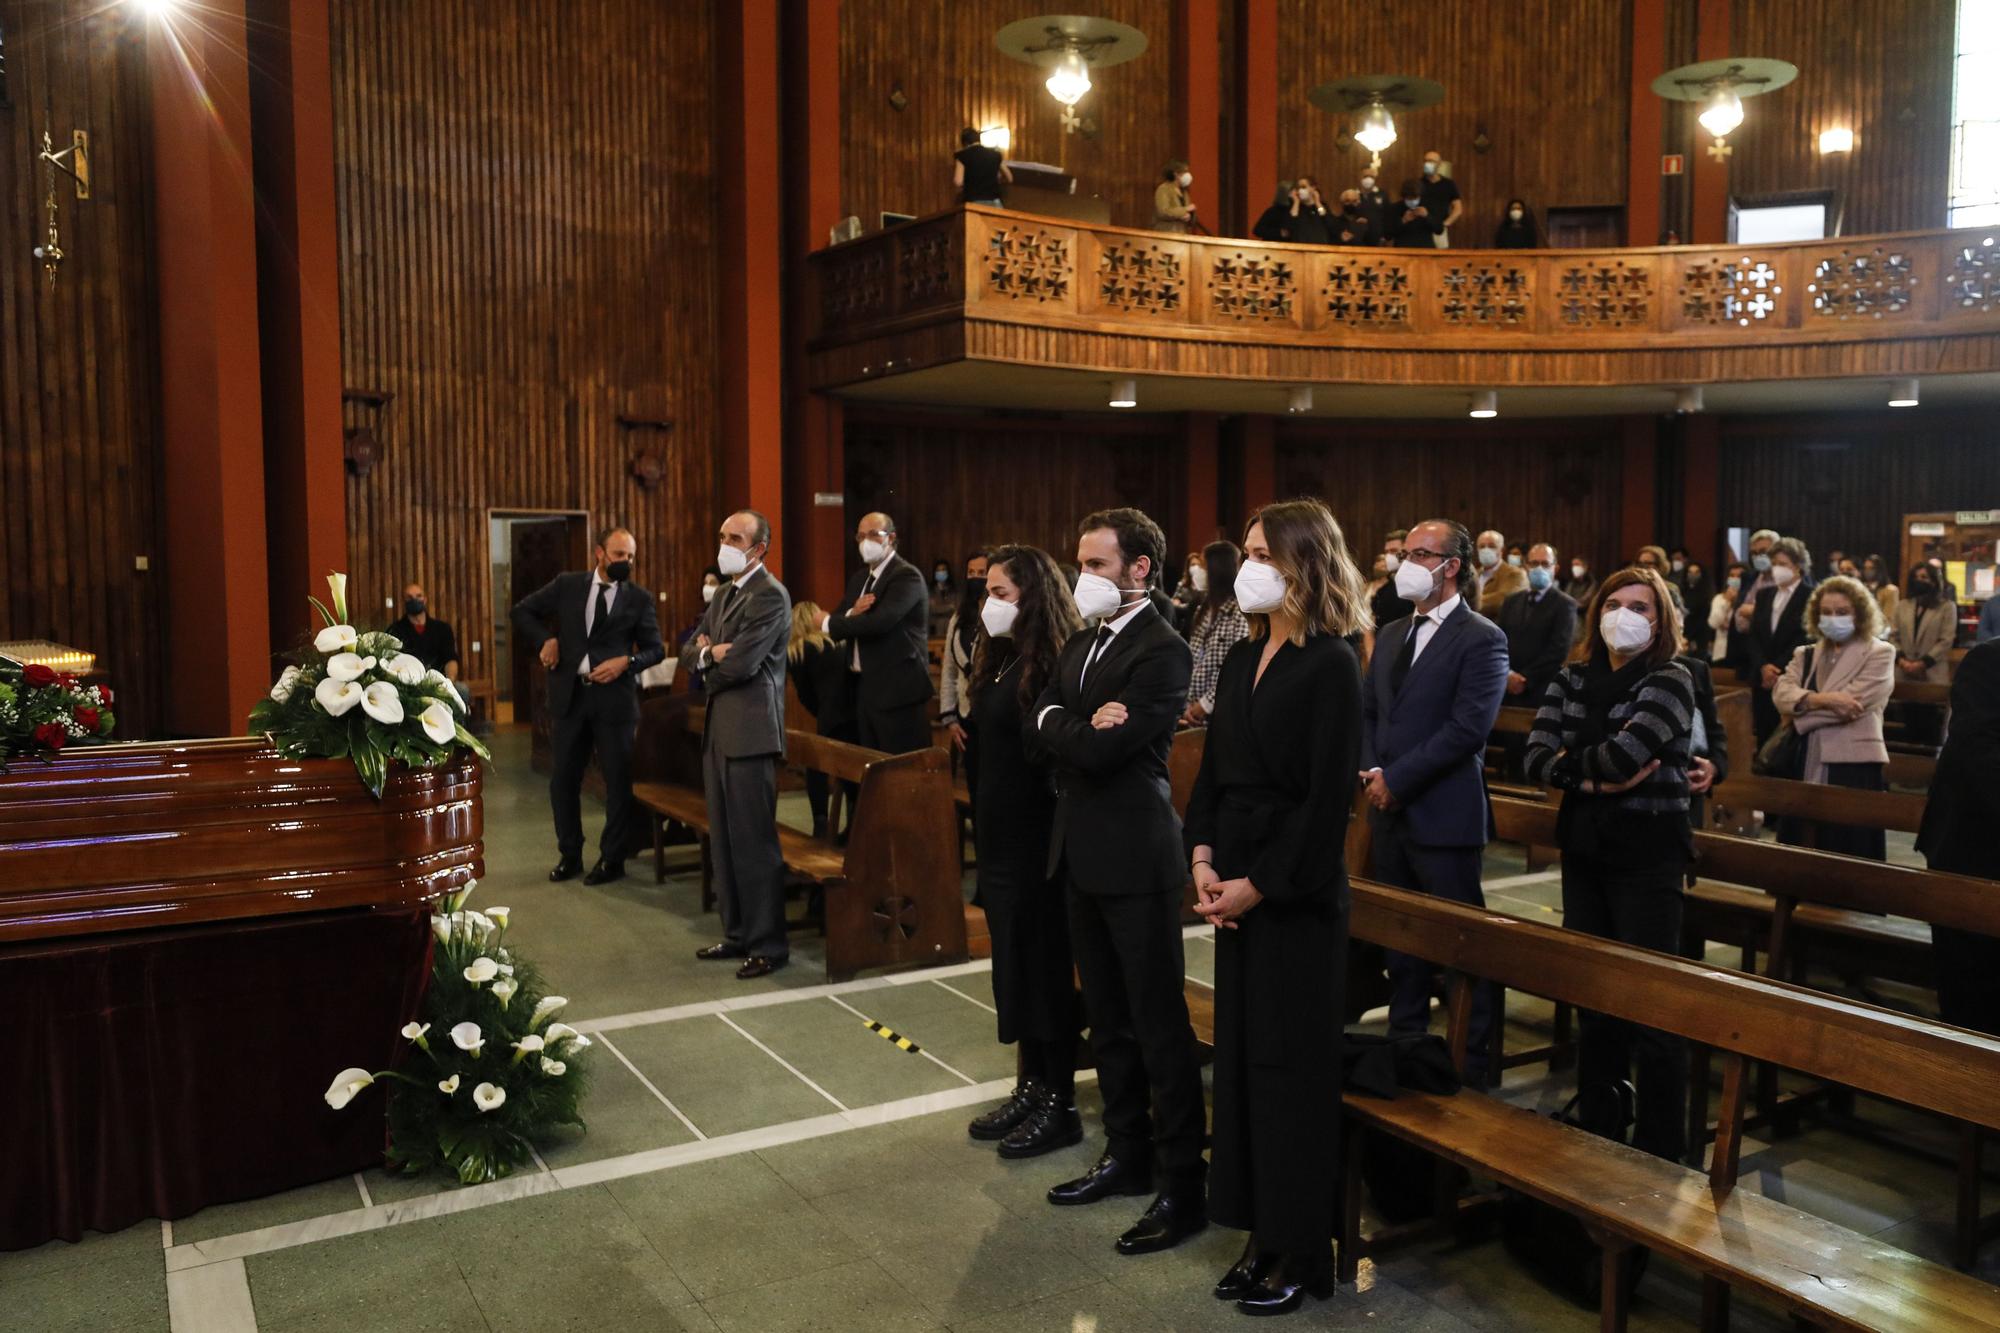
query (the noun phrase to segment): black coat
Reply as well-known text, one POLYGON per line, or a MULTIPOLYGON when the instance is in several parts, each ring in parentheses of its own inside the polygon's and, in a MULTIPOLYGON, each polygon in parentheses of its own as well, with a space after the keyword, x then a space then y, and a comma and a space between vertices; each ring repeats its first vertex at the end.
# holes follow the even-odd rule
POLYGON ((928 649, 929 615, 929 585, 920 571, 893 552, 873 581, 874 605, 864 613, 851 615, 848 611, 870 585, 870 573, 865 567, 853 574, 839 608, 830 616, 829 632, 836 641, 858 644, 861 664, 857 696, 859 710, 876 713, 921 702, 932 696, 928 649))
POLYGON ((1495 619, 1507 636, 1510 670, 1526 677, 1527 687, 1521 694, 1507 696, 1509 703, 1539 708, 1548 685, 1568 657, 1574 642, 1579 611, 1575 602, 1552 586, 1536 601, 1531 591, 1515 592, 1504 599, 1495 619))
MULTIPOLYGON (((2000 880, 2000 840, 1992 832, 2000 823, 2000 640, 1973 646, 1957 669, 1953 683, 1949 733, 1940 754, 1916 844, 1933 870, 2000 880)), ((1933 925, 1941 1014, 1947 1022, 2000 1035, 2000 938, 1933 925)))
POLYGON ((1800 577, 1777 624, 1772 624, 1772 610, 1778 589, 1769 585, 1757 594, 1749 629, 1739 636, 1743 646, 1743 661, 1751 691, 1755 734, 1760 744, 1774 732, 1781 720, 1761 679, 1761 667, 1773 664, 1781 671, 1788 665, 1795 650, 1810 640, 1804 622, 1804 611, 1814 585, 1812 579, 1800 577))
POLYGON ((1172 806, 1168 758, 1191 676, 1191 651, 1185 642, 1149 603, 1140 606, 1079 683, 1098 632, 1094 628, 1074 635, 1065 646, 1055 678, 1044 689, 1028 725, 1033 728, 1035 757, 1050 759, 1059 795, 1047 869, 1050 879, 1057 879, 1064 860, 1080 889, 1094 894, 1182 893, 1188 872, 1182 856, 1180 821, 1172 806), (1115 700, 1125 705, 1129 718, 1118 727, 1097 731, 1089 721, 1100 705, 1115 700))
MULTIPOLYGON (((589 647, 584 612, 595 578, 593 570, 560 574, 516 605, 511 614, 524 651, 536 652, 547 637, 558 639, 559 663, 548 675, 548 701, 551 717, 564 716, 575 693, 579 666, 589 647)), ((639 674, 664 659, 665 647, 658 626, 652 593, 628 580, 613 594, 609 626, 598 626, 600 642, 609 641, 619 654, 630 658, 627 669, 614 685, 631 690, 635 709, 639 674)))
POLYGON ((1314 636, 1302 646, 1282 644, 1259 682, 1255 673, 1266 641, 1243 640, 1225 658, 1187 820, 1186 845, 1210 845, 1215 873, 1225 880, 1247 876, 1265 899, 1216 936, 1216 1033, 1210 1210, 1223 1225, 1252 1230, 1272 1250, 1309 1253, 1332 1233, 1337 1193, 1341 1046, 1349 890, 1343 848, 1362 747, 1361 664, 1351 644, 1330 636, 1314 636))
POLYGON ((799 658, 791 664, 790 674, 801 704, 815 720, 820 735, 839 736, 849 733, 855 718, 855 677, 849 668, 849 648, 829 642, 805 645, 799 658))
POLYGON ((1714 685, 1710 664, 1695 654, 1684 654, 1675 658, 1692 676, 1695 702, 1706 732, 1706 757, 1714 764, 1716 771, 1713 782, 1719 784, 1727 779, 1729 772, 1729 759, 1727 735, 1716 711, 1714 685))

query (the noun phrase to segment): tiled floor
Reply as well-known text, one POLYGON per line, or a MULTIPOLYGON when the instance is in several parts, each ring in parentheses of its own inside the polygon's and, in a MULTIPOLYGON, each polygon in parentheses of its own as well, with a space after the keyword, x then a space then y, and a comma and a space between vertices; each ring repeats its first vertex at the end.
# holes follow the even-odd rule
MULTIPOLYGON (((487 876, 476 902, 513 908, 513 937, 572 998, 568 1019, 599 1032, 585 1132, 542 1144, 539 1168, 507 1182, 466 1191, 376 1171, 71 1244, 0 1256, 0 1327, 30 1329, 167 1329, 183 1330, 619 1329, 786 1330, 1145 1330, 1232 1327, 1237 1317, 1206 1294, 1241 1239, 1214 1229, 1170 1254, 1125 1260, 1109 1244, 1139 1209, 1131 1200, 1087 1209, 1050 1209, 1042 1191, 1093 1160, 1098 1139, 1032 1163, 1008 1163, 966 1139, 964 1122, 1012 1077, 1012 1054, 994 1042, 989 974, 973 966, 825 987, 815 939, 796 937, 793 968, 751 985, 691 956, 715 928, 699 914, 686 851, 665 886, 635 862, 636 878, 605 890, 549 885, 546 793, 510 736, 487 783, 487 876), (873 1018, 919 1046, 910 1054, 868 1030, 873 1018)), ((1591 1327, 1596 1319, 1513 1264, 1492 1237, 1406 1249, 1293 1322, 1307 1328, 1536 1330, 1591 1327)), ((1820 1127, 1774 1145, 1748 1144, 1745 1185, 1939 1259, 1950 1242, 1951 1175, 1942 1164, 1820 1127)), ((1497 850, 1486 866, 1492 906, 1536 919, 1560 920, 1557 878, 1526 875, 1519 858, 1497 850)), ((1687 1327, 1700 1306, 1696 1282, 1658 1263, 1639 1293, 1636 1328, 1687 1327)), ((1510 1034, 1519 1045, 1546 1039, 1549 1007, 1516 995, 1509 1005, 1510 1034)), ((1864 1113, 1899 1137, 1952 1146, 1940 1125, 1871 1106, 1864 1113)), ((1514 1070, 1508 1094, 1530 1105, 1560 1102, 1537 1070, 1514 1070)), ((1198 935, 1187 945, 1189 975, 1212 976, 1213 947, 1198 935)), ((1739 1301, 1739 1328, 1779 1326, 1739 1301)), ((1094 1130, 1096 1090, 1086 1079, 1079 1098, 1094 1130)))

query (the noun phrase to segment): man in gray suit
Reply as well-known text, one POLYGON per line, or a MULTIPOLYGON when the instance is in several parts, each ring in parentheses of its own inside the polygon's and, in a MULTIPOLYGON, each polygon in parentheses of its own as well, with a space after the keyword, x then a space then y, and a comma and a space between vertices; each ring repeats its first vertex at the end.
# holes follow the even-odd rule
POLYGON ((777 773, 785 748, 784 696, 792 604, 787 591, 762 565, 772 537, 768 520, 758 511, 742 509, 721 524, 718 566, 727 581, 713 600, 681 657, 682 668, 701 671, 707 701, 703 765, 713 877, 725 940, 697 951, 701 959, 742 959, 738 979, 765 977, 789 960, 784 914, 784 868, 776 821, 777 773))

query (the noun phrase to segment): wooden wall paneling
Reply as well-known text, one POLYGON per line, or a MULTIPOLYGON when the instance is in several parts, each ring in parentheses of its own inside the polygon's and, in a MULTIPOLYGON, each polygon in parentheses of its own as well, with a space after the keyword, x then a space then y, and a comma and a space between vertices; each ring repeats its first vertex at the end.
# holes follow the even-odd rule
POLYGON ((1627 553, 1620 548, 1623 422, 1619 418, 1569 420, 1282 422, 1277 423, 1277 494, 1314 494, 1328 502, 1356 550, 1373 557, 1386 531, 1436 517, 1458 520, 1474 532, 1496 528, 1514 542, 1552 541, 1564 558, 1581 553, 1599 570, 1627 553))
POLYGON ((134 568, 138 556, 159 563, 157 353, 148 187, 151 158, 143 32, 124 10, 73 0, 1 0, 11 107, 0 110, 0 148, 9 166, 0 176, 0 197, 15 240, 0 255, 0 515, 0 639, 51 637, 95 652, 118 692, 119 734, 130 739, 155 735, 161 716, 160 609, 155 573, 134 568), (66 178, 57 187, 64 264, 53 292, 30 251, 43 235, 46 174, 34 161, 46 120, 60 146, 75 128, 90 132, 93 169, 93 199, 79 202, 66 178))
MULTIPOLYGON (((843 0, 840 13, 843 215, 854 214, 871 230, 883 210, 925 215, 954 203, 951 160, 961 128, 1006 124, 1012 133, 1011 158, 1060 166, 1078 178, 1078 194, 1103 196, 1116 223, 1143 227, 1151 221, 1153 191, 1165 163, 1184 152, 1175 140, 1171 107, 1173 0, 1099 0, 1088 12, 1129 24, 1148 36, 1148 50, 1135 60, 1093 74, 1093 88, 1076 109, 1097 126, 1094 135, 1063 132, 1060 105, 1045 91, 1043 72, 1002 55, 993 39, 1002 26, 1036 12, 1006 0, 964 0, 944 6, 930 0, 843 0), (899 86, 908 101, 902 112, 890 105, 891 92, 899 86)), ((1198 183, 1197 199, 1211 202, 1219 198, 1217 182, 1198 183)))
POLYGON ((347 385, 396 395, 379 413, 349 404, 347 426, 372 425, 379 441, 374 470, 347 478, 354 599, 382 621, 404 581, 424 581, 439 614, 458 626, 467 676, 491 678, 489 510, 578 510, 632 527, 641 545, 636 579, 659 594, 663 630, 679 629, 699 607, 699 570, 709 562, 718 507, 717 266, 714 25, 707 5, 640 10, 610 1, 511 0, 504 6, 445 0, 416 9, 386 0, 344 0, 334 11, 337 190, 340 203, 342 346, 347 385), (660 487, 646 491, 629 472, 641 452, 665 463, 660 487), (620 418, 673 423, 669 431, 621 425, 620 418))
POLYGON ((1747 102, 1744 124, 1731 136, 1730 191, 1737 197, 1830 187, 1839 192, 1845 234, 1943 227, 1946 223, 1955 32, 1955 0, 1732 0, 1731 51, 1788 60, 1802 71, 1790 86, 1747 102), (1821 156, 1816 143, 1820 130, 1843 126, 1855 131, 1855 146, 1851 153, 1821 156))
POLYGON ((1442 82, 1446 99, 1436 107, 1396 116, 1398 139, 1384 156, 1380 185, 1390 193, 1419 172, 1422 153, 1435 147, 1452 165, 1466 205, 1454 242, 1459 247, 1488 245, 1509 197, 1522 196, 1539 219, 1553 206, 1623 206, 1626 197, 1628 88, 1631 55, 1630 0, 1520 0, 1515 4, 1395 5, 1385 3, 1331 4, 1318 0, 1279 0, 1278 176, 1315 175, 1330 197, 1355 183, 1370 158, 1366 150, 1341 136, 1345 121, 1310 106, 1305 97, 1323 81, 1364 74, 1396 72, 1442 82), (1473 145, 1482 130, 1491 144, 1484 153, 1473 145))

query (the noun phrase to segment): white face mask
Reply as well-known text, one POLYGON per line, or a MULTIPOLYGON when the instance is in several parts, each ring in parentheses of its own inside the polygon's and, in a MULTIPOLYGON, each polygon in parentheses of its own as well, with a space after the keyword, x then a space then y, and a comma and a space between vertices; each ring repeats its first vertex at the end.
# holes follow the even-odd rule
POLYGON ((1495 548, 1485 547, 1479 547, 1477 553, 1478 564, 1486 568, 1491 568, 1497 565, 1499 561, 1499 553, 1495 548))
POLYGON ((1844 643, 1852 637, 1855 631, 1855 618, 1851 615, 1840 616, 1832 615, 1822 615, 1819 619, 1819 626, 1822 636, 1833 643, 1844 643))
POLYGON ((1655 631, 1653 623, 1641 614, 1624 607, 1613 607, 1606 610, 1601 617, 1600 629, 1607 646, 1615 653, 1628 656, 1638 653, 1652 643, 1655 631))
POLYGON ((1383 564, 1385 572, 1392 575, 1396 572, 1401 562, 1400 555, 1393 553, 1385 553, 1383 557, 1383 564))
POLYGON ((1524 215, 1522 210, 1518 209, 1510 209, 1508 213, 1509 219, 1513 221, 1521 221, 1524 215))
POLYGON ((712 602, 717 592, 717 585, 704 585, 702 589, 702 599, 705 605, 712 602))
POLYGON ((995 597, 989 596, 981 609, 981 621, 989 636, 995 638, 1010 637, 1019 611, 1018 603, 1004 602, 995 597))
POLYGON ((1571 568, 1571 572, 1573 580, 1583 580, 1587 575, 1587 568, 1581 564, 1573 564, 1571 568))
POLYGON ((1192 185, 1193 178, 1190 172, 1182 172, 1178 178, 1178 183, 1181 188, 1185 189, 1192 185))
POLYGON ((1790 565, 1781 566, 1773 564, 1770 570, 1771 577, 1774 584, 1781 588, 1790 586, 1797 579, 1797 571, 1790 565))
POLYGON ((1234 591, 1239 609, 1246 614, 1269 613, 1281 605, 1285 594, 1286 582, 1284 575, 1271 564, 1247 560, 1238 570, 1234 591))
POLYGON ((1671 568, 1674 573, 1682 572, 1685 568, 1685 561, 1675 560, 1671 562, 1671 568))
POLYGON ((1440 164, 1436 162, 1427 161, 1422 164, 1423 174, 1427 176, 1433 176, 1437 174, 1440 164))
POLYGON ((1399 564, 1395 572, 1395 581, 1398 594, 1414 604, 1430 597, 1436 586, 1435 576, 1431 570, 1413 561, 1406 561, 1399 564))
POLYGON ((1095 573, 1083 572, 1079 576, 1073 592, 1073 599, 1080 616, 1086 620, 1100 619, 1116 614, 1121 607, 1125 594, 1112 582, 1095 573))
POLYGON ((1196 592, 1206 592, 1208 585, 1208 573, 1204 566, 1193 566, 1188 570, 1190 585, 1196 592))
POLYGON ((718 551, 716 566, 725 576, 732 579, 743 572, 749 565, 747 553, 741 549, 726 545, 721 545, 718 551))
POLYGON ((1517 553, 1515 554, 1509 554, 1506 558, 1507 563, 1511 566, 1519 568, 1523 566, 1523 560, 1521 555, 1517 553))
POLYGON ((1373 191, 1376 183, 1372 176, 1364 176, 1361 180, 1360 184, 1363 191, 1373 191))
POLYGON ((872 539, 864 539, 858 543, 858 551, 865 565, 872 567, 883 561, 889 553, 889 547, 883 543, 872 539))

